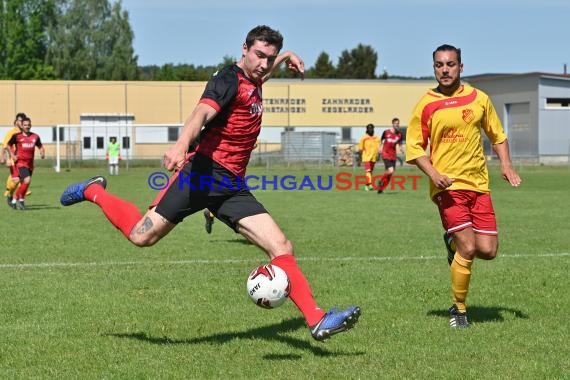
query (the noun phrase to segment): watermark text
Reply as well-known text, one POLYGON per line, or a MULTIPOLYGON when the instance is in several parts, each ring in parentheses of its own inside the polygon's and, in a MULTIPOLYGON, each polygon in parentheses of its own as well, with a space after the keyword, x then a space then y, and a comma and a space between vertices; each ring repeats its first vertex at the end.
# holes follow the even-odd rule
MULTIPOLYGON (((180 172, 172 177, 163 172, 154 172, 148 178, 148 186, 154 190, 161 190, 170 186, 170 182, 178 178, 177 185, 178 189, 203 190, 238 190, 244 188, 250 190, 278 190, 295 191, 307 190, 316 191, 339 190, 343 191, 364 189, 368 181, 366 175, 355 175, 349 172, 340 172, 333 175, 302 176, 292 175, 247 175, 243 177, 215 177, 211 175, 205 175, 194 172, 189 174, 180 172)), ((417 190, 418 186, 418 180, 422 179, 422 175, 392 175, 389 181, 386 181, 384 175, 377 175, 372 177, 371 187, 375 190, 398 190, 402 191, 417 190)))

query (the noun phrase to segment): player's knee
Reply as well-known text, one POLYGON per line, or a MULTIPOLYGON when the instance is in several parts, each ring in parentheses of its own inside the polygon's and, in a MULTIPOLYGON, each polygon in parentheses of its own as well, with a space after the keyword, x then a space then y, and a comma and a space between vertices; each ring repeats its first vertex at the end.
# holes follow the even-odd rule
POLYGON ((497 256, 498 248, 498 242, 495 238, 491 240, 484 243, 486 244, 480 244, 477 248, 477 257, 486 260, 492 260, 497 256))
POLYGON ((293 245, 291 241, 285 237, 280 243, 280 251, 283 252, 287 252, 293 254, 293 245))
POLYGON ((143 234, 131 233, 129 239, 135 246, 140 247, 149 247, 155 244, 155 243, 159 240, 149 234, 143 234))
POLYGON ((498 250, 496 246, 490 246, 479 250, 477 257, 486 260, 492 260, 496 258, 498 250))
POLYGON ((460 248, 459 246, 457 249, 463 257, 470 260, 474 258, 477 254, 475 244, 467 243, 463 243, 460 248))

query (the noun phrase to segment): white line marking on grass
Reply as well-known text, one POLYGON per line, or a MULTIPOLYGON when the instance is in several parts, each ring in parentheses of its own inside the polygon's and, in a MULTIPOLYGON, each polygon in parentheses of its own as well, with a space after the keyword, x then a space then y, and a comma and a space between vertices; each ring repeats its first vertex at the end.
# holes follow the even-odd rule
MULTIPOLYGON (((219 260, 195 259, 189 260, 153 261, 102 262, 82 262, 71 263, 67 262, 35 263, 0 264, 0 269, 10 269, 61 268, 84 267, 122 266, 171 265, 213 265, 239 263, 260 263, 260 260, 250 259, 221 259, 219 260)), ((446 258, 442 256, 385 256, 355 257, 351 256, 342 258, 330 257, 305 257, 297 258, 298 261, 320 261, 335 262, 358 261, 395 261, 418 260, 440 260, 446 258)), ((507 254, 499 255, 500 258, 528 258, 569 257, 570 253, 562 253, 532 254, 507 254)))

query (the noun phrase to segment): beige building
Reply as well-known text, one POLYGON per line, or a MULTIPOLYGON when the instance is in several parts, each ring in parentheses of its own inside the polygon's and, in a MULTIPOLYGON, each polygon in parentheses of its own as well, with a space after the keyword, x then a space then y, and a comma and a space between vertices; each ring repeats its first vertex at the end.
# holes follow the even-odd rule
MULTIPOLYGON (((135 158, 149 158, 162 156, 166 146, 177 139, 179 128, 198 102, 206 82, 139 82, 65 81, 0 81, 0 134, 8 130, 17 112, 26 112, 32 120, 34 131, 40 135, 49 155, 56 155, 56 140, 60 140, 60 149, 81 159, 99 158, 103 155, 110 137, 115 135, 122 144, 123 155, 135 158)), ((279 145, 279 135, 281 131, 294 129, 296 131, 321 130, 338 132, 340 141, 358 140, 365 124, 372 123, 380 127, 389 127, 394 116, 400 117, 404 127, 415 103, 434 82, 424 81, 304 80, 270 80, 264 87, 264 130, 260 136, 262 142, 279 145)))

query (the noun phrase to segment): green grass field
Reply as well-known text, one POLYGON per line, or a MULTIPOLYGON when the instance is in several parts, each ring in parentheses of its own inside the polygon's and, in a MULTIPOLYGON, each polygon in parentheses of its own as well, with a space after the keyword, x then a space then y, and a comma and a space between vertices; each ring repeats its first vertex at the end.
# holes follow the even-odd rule
MULTIPOLYGON (((524 186, 514 190, 500 179, 496 168, 492 168, 493 198, 499 223, 501 246, 497 260, 475 262, 468 304, 471 329, 459 331, 449 329, 447 310, 451 303, 449 273, 437 208, 427 199, 426 180, 419 181, 419 190, 388 191, 383 195, 362 191, 255 191, 295 245, 295 253, 321 307, 361 305, 363 315, 355 328, 324 343, 313 341, 300 314, 290 300, 278 309, 266 310, 256 307, 247 296, 244 283, 250 270, 267 260, 261 252, 218 221, 211 236, 204 232, 202 215, 193 215, 154 247, 143 249, 132 246, 106 220, 99 208, 87 202, 66 208, 59 206, 59 196, 67 184, 101 173, 103 169, 77 169, 57 174, 46 168, 39 168, 34 175, 27 211, 13 211, 5 205, 0 208, 3 241, 0 257, 0 379, 168 379, 177 378, 362 379, 385 378, 442 379, 568 379, 570 371, 569 323, 570 215, 570 170, 566 167, 519 167, 524 186)), ((146 182, 155 168, 135 168, 109 179, 108 190, 134 202, 143 210, 155 195, 146 182)), ((334 169, 305 169, 281 169, 267 174, 300 176, 335 173, 334 169)), ((419 174, 413 168, 398 169, 398 174, 419 174)), ((253 169, 251 173, 266 174, 263 169, 253 169)))

